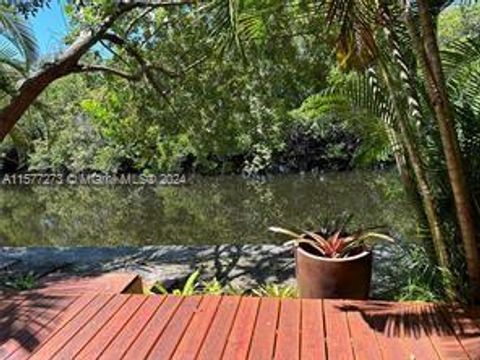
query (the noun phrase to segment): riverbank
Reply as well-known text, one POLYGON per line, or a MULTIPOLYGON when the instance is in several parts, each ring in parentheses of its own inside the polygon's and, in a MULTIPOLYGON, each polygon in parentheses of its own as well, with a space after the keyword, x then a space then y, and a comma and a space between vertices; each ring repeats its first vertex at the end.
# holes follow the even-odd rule
MULTIPOLYGON (((148 285, 158 281, 168 287, 173 287, 180 283, 194 271, 200 268, 204 280, 218 279, 222 283, 232 285, 241 289, 251 289, 267 283, 286 284, 294 284, 294 261, 291 249, 278 245, 217 245, 215 246, 159 246, 123 247, 0 247, 0 270, 3 265, 8 265, 3 271, 22 273, 32 272, 38 276, 43 276, 55 272, 84 275, 101 272, 126 271, 140 275, 148 285)), ((379 247, 374 250, 374 271, 372 287, 372 297, 380 297, 391 290, 389 287, 394 286, 388 279, 401 250, 397 245, 388 247, 379 247)))

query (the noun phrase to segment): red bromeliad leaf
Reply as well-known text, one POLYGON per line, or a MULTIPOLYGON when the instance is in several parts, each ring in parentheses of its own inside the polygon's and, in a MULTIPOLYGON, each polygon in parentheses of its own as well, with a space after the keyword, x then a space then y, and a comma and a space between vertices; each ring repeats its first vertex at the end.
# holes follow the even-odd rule
POLYGON ((341 236, 342 230, 338 230, 326 238, 327 230, 320 232, 304 231, 303 234, 298 234, 286 229, 275 227, 270 227, 269 230, 274 232, 279 233, 293 237, 293 239, 290 243, 294 243, 297 245, 304 243, 309 245, 316 250, 323 256, 331 258, 348 257, 354 251, 367 247, 370 239, 384 240, 392 242, 395 240, 387 235, 381 232, 381 228, 375 227, 358 230, 345 236, 341 236), (378 231, 373 230, 378 229, 378 231))
POLYGON ((323 237, 320 235, 316 233, 308 231, 305 230, 304 233, 311 237, 311 238, 317 242, 322 246, 324 246, 328 245, 329 242, 323 237))
POLYGON ((308 244, 320 252, 323 256, 327 256, 328 257, 327 253, 326 253, 324 248, 317 243, 316 241, 304 238, 298 238, 297 241, 299 243, 304 243, 308 244))

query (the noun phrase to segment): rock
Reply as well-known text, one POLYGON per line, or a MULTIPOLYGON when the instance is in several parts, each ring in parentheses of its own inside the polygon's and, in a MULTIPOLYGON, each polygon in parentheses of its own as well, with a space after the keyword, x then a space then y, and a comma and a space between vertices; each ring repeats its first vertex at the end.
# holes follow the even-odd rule
MULTIPOLYGON (((184 279, 197 269, 201 269, 201 278, 207 281, 215 278, 222 283, 245 289, 254 288, 269 282, 294 284, 294 260, 291 250, 280 245, 227 245, 205 246, 182 246, 165 246, 121 247, 27 247, 21 248, 3 247, 0 251, 3 255, 3 261, 10 261, 23 268, 38 274, 43 274, 57 270, 68 273, 83 274, 96 272, 125 271, 136 273, 141 276, 148 285, 158 281, 168 286, 184 279)), ((394 247, 379 247, 374 253, 373 295, 385 291, 382 287, 388 286, 383 279, 384 269, 390 267, 395 254, 394 247)))

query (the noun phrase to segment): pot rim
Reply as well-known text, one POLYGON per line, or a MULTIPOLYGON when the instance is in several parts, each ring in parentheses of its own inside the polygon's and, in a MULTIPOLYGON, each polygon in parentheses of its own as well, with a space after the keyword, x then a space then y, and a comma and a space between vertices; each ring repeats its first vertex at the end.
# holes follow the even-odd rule
POLYGON ((350 257, 340 258, 331 258, 314 255, 301 248, 300 246, 296 246, 296 251, 300 251, 303 255, 311 258, 316 260, 328 262, 346 262, 356 260, 367 256, 371 254, 371 251, 365 250, 358 254, 350 257))

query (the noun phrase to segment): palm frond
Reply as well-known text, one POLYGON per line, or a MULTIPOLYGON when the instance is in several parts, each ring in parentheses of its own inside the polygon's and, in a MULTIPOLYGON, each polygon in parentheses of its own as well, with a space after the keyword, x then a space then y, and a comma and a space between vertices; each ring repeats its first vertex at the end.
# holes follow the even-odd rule
POLYGON ((38 59, 38 48, 35 37, 31 29, 25 21, 10 11, 3 9, 0 13, 0 36, 10 41, 11 45, 15 47, 23 57, 28 67, 38 59))
POLYGON ((462 39, 450 43, 446 49, 442 51, 442 58, 445 70, 448 76, 450 77, 454 76, 466 66, 474 62, 478 62, 480 58, 480 35, 472 38, 462 39))

